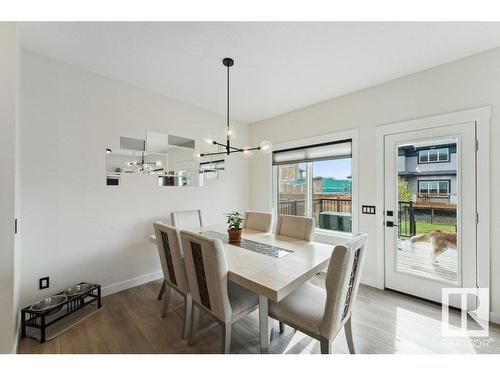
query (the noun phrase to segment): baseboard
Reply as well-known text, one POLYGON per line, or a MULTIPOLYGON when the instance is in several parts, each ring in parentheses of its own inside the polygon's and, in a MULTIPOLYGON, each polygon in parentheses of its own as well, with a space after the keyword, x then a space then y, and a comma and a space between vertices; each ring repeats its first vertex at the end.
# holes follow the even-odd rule
POLYGON ((384 287, 383 283, 381 284, 376 278, 372 278, 368 277, 364 276, 366 277, 362 277, 360 282, 365 285, 375 288, 380 289, 384 289, 384 287))
POLYGON ((490 312, 490 322, 500 325, 500 313, 490 312))
POLYGON ((102 295, 105 296, 119 292, 127 289, 153 281, 159 279, 163 278, 163 273, 161 271, 156 272, 144 275, 131 279, 109 285, 102 288, 102 295))
POLYGON ((18 331, 16 335, 15 334, 14 346, 13 344, 12 354, 16 354, 18 353, 19 345, 20 330, 18 328, 18 331))

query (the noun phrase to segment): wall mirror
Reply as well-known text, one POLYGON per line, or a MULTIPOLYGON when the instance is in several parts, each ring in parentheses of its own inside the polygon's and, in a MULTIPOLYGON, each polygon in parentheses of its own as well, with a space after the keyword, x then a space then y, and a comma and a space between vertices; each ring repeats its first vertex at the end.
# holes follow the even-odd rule
POLYGON ((193 155, 195 148, 195 140, 175 135, 169 135, 152 131, 148 131, 145 139, 125 137, 120 137, 120 149, 106 148, 106 184, 110 186, 119 186, 122 182, 122 176, 126 174, 145 174, 158 176, 158 186, 202 186, 204 179, 210 180, 219 178, 219 172, 224 170, 224 159, 213 160, 195 161, 193 155))

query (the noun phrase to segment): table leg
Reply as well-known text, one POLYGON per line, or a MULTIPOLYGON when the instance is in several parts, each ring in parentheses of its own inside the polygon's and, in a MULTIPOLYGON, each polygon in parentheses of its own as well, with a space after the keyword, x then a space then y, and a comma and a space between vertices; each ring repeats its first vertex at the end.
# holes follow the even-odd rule
POLYGON ((267 354, 269 345, 270 337, 270 332, 271 326, 269 325, 268 308, 268 300, 265 296, 259 295, 259 322, 260 330, 261 354, 267 354))

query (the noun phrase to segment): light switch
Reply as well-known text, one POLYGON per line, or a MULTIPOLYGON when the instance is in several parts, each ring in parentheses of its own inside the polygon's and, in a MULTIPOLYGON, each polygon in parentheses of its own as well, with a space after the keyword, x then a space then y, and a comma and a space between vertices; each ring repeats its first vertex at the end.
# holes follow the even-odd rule
POLYGON ((366 214, 370 214, 374 215, 376 213, 375 206, 362 205, 362 213, 366 214))

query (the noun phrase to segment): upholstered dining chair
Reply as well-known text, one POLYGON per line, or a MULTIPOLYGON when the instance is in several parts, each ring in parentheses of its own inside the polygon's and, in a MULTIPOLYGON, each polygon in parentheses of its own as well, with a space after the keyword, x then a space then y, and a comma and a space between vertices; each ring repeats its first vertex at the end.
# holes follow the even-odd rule
MULTIPOLYGON (((367 238, 366 234, 361 233, 357 235, 345 245, 337 245, 334 249, 329 264, 326 276, 326 290, 320 287, 308 282, 303 285, 279 302, 270 301, 268 310, 269 316, 306 334, 320 341, 321 354, 331 353, 331 343, 342 328, 344 328, 350 354, 355 354, 352 332, 351 310, 358 291, 367 238)), ((280 331, 285 327, 280 324, 280 331)))
POLYGON ((314 236, 314 220, 315 219, 301 216, 285 215, 279 215, 278 218, 275 233, 281 235, 296 238, 302 240, 308 241, 312 241, 314 236))
POLYGON ((230 353, 231 333, 231 325, 258 308, 258 296, 252 292, 229 281, 227 264, 222 241, 218 239, 214 239, 182 229, 180 233, 185 256, 185 261, 189 284, 193 300, 191 319, 191 333, 189 344, 193 345, 196 339, 199 315, 200 310, 217 322, 221 326, 222 340, 221 353, 230 353))
POLYGON ((164 277, 164 282, 165 286, 163 295, 162 312, 162 318, 167 315, 170 298, 172 289, 181 295, 184 299, 184 306, 185 312, 182 333, 182 338, 187 338, 190 331, 190 319, 192 300, 184 261, 184 257, 181 245, 179 230, 176 228, 161 222, 155 222, 153 225, 154 227, 157 245, 162 269, 164 277))
POLYGON ((253 211, 247 211, 244 218, 243 227, 252 230, 263 232, 270 232, 272 228, 272 213, 253 211))
POLYGON ((186 211, 179 211, 171 212, 171 222, 173 226, 182 229, 194 228, 203 226, 202 221, 202 215, 201 210, 188 210, 186 211))
MULTIPOLYGON (((171 222, 173 226, 179 229, 188 228, 202 227, 202 217, 201 210, 189 210, 185 211, 181 211, 171 212, 171 222)), ((164 281, 161 287, 158 295, 157 300, 162 300, 166 286, 166 282, 164 281)))

